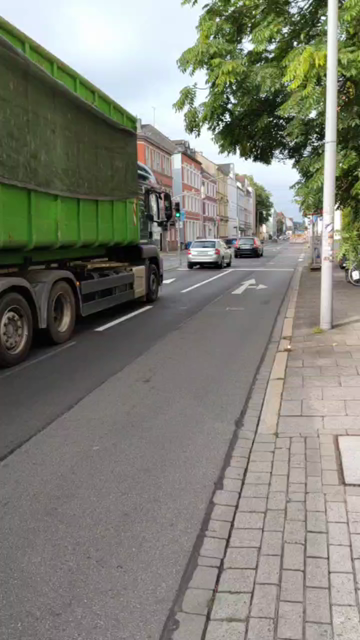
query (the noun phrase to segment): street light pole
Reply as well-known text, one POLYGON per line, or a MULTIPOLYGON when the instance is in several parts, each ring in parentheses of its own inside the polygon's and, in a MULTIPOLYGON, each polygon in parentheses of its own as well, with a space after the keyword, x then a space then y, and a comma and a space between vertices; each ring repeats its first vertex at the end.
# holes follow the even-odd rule
POLYGON ((321 294, 320 327, 324 330, 332 329, 333 284, 332 280, 333 258, 334 226, 336 168, 337 111, 338 56, 338 0, 328 0, 328 23, 327 46, 327 71, 326 94, 326 121, 323 205, 322 249, 321 294))

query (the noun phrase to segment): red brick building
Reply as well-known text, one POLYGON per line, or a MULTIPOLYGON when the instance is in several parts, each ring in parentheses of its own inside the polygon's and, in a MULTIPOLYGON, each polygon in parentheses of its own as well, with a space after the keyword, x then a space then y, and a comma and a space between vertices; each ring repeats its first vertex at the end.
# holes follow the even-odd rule
POLYGON ((195 151, 191 149, 189 143, 183 140, 173 141, 176 148, 172 158, 174 196, 178 196, 180 202, 181 210, 185 212, 185 221, 182 225, 181 234, 181 242, 185 244, 194 240, 198 237, 202 237, 203 233, 203 223, 201 189, 201 163, 196 157, 195 151))
MULTIPOLYGON (((138 160, 151 169, 157 180, 164 190, 168 192, 173 196, 173 185, 172 164, 171 159, 173 154, 176 150, 174 145, 171 140, 150 124, 143 124, 138 119, 138 129, 137 133, 138 139, 137 145, 138 155, 138 160)), ((167 232, 154 225, 153 232, 155 243, 164 251, 171 250, 176 248, 176 236, 175 227, 170 226, 167 232)))

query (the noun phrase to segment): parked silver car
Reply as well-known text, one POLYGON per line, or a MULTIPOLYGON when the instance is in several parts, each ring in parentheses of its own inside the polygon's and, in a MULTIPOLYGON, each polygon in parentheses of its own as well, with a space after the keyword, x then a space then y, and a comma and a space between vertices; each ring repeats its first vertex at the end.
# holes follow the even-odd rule
POLYGON ((232 250, 220 239, 198 239, 192 243, 192 244, 188 251, 188 268, 191 269, 195 266, 199 265, 204 266, 214 266, 220 269, 224 268, 226 266, 230 267, 232 262, 232 250))

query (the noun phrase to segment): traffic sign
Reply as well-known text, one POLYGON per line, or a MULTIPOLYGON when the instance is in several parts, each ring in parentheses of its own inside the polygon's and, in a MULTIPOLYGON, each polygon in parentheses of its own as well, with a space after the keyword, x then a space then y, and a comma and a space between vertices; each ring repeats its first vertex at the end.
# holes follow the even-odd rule
POLYGON ((186 217, 186 215, 185 211, 181 211, 180 214, 180 218, 182 222, 184 222, 186 217))

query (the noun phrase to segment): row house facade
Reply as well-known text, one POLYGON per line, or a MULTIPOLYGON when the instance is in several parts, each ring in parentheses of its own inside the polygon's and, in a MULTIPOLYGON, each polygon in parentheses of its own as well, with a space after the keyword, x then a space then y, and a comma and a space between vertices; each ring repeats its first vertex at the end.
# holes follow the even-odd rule
POLYGON ((228 234, 228 206, 229 202, 228 197, 228 193, 227 176, 220 166, 217 166, 216 174, 217 178, 217 190, 218 212, 218 236, 221 238, 227 238, 228 234))
POLYGON ((235 173, 235 168, 233 163, 219 164, 219 169, 226 177, 227 199, 227 229, 225 237, 232 238, 237 238, 239 234, 238 228, 237 205, 237 189, 235 173))
POLYGON ((202 195, 201 190, 202 178, 201 171, 202 167, 201 163, 196 156, 195 150, 191 149, 189 142, 184 140, 176 140, 172 142, 175 146, 175 152, 172 157, 173 184, 174 196, 179 199, 181 210, 185 212, 185 221, 181 223, 180 236, 180 240, 182 245, 193 241, 197 238, 203 236, 202 195))
MULTIPOLYGON (((138 119, 137 128, 137 144, 138 160, 152 171, 159 185, 173 197, 174 193, 173 189, 172 156, 176 152, 176 148, 169 138, 168 138, 152 125, 148 124, 143 124, 138 119)), ((164 230, 154 224, 153 231, 153 242, 163 251, 176 250, 177 242, 175 225, 170 225, 168 230, 164 230)), ((165 217, 162 212, 160 217, 165 217)))
POLYGON ((217 192, 217 179, 216 174, 217 168, 216 164, 211 161, 200 152, 196 152, 196 157, 201 163, 201 170, 202 184, 201 188, 202 202, 203 228, 203 238, 214 238, 219 237, 218 201, 217 192))
POLYGON ((258 233, 256 215, 256 195, 255 191, 251 186, 249 181, 246 176, 236 175, 238 190, 238 209, 239 231, 239 235, 249 235, 258 233))

